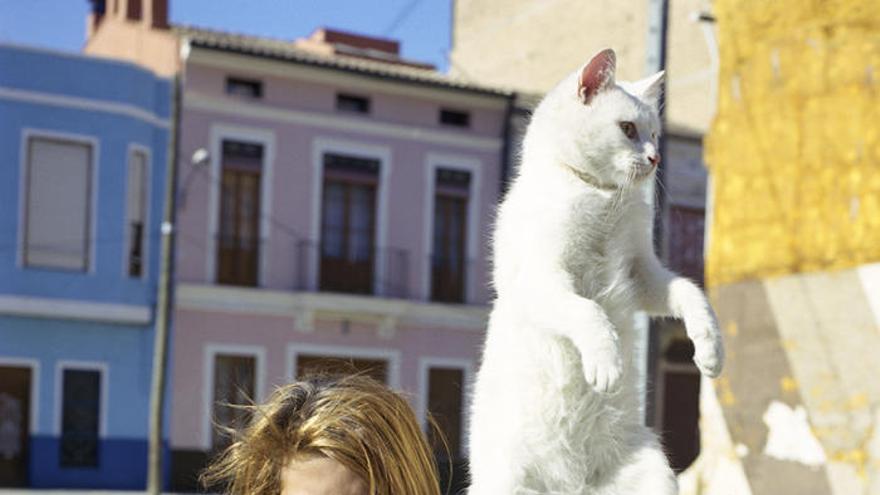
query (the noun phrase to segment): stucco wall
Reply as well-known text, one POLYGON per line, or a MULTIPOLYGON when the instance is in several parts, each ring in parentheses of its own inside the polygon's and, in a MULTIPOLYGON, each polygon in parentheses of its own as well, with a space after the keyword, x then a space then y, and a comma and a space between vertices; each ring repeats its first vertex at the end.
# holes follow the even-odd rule
POLYGON ((159 262, 159 227, 162 215, 170 104, 170 83, 132 64, 30 48, 0 46, 0 176, 0 239, 0 366, 30 368, 31 390, 28 397, 31 413, 27 480, 34 487, 87 487, 142 489, 146 482, 147 418, 153 339, 153 311, 159 262), (22 255, 27 136, 83 140, 92 144, 92 179, 90 192, 89 269, 85 272, 22 266, 22 255), (103 385, 99 392, 99 432, 97 465, 89 470, 61 466, 62 371, 69 367, 100 369, 103 385), (129 277, 127 270, 128 227, 125 222, 129 155, 134 146, 149 153, 145 259, 142 278, 129 277))
MULTIPOLYGON (((618 58, 618 80, 633 80, 644 77, 648 22, 648 2, 560 0, 541 1, 519 0, 456 0, 450 70, 461 77, 535 93, 544 93, 567 74, 586 63, 593 54, 606 47, 615 48, 618 58)), ((694 11, 709 11, 711 2, 704 0, 677 0, 670 2, 667 63, 668 119, 671 124, 701 133, 707 129, 714 112, 715 71, 712 61, 714 53, 705 36, 703 26, 689 19, 694 11)))
POLYGON ((706 156, 711 171, 714 203, 706 277, 710 284, 720 284, 764 276, 850 267, 880 259, 880 132, 877 125, 878 101, 876 68, 880 65, 880 14, 874 1, 778 2, 720 0, 716 2, 721 48, 721 64, 718 117, 708 137, 706 156))
POLYGON ((125 20, 124 16, 118 17, 107 15, 92 35, 86 41, 83 51, 90 55, 128 61, 149 69, 164 77, 173 76, 179 68, 178 48, 179 44, 176 36, 166 29, 152 29, 147 23, 125 20))
POLYGON ((342 320, 318 320, 313 331, 302 331, 290 317, 181 309, 174 314, 177 327, 182 329, 175 340, 173 363, 175 369, 174 412, 171 428, 172 448, 206 450, 210 445, 209 423, 210 413, 210 376, 213 364, 208 358, 207 350, 211 347, 225 347, 229 353, 238 346, 247 352, 258 350, 266 359, 258 365, 258 382, 265 384, 257 399, 271 392, 274 387, 288 382, 294 378, 289 369, 292 352, 306 352, 314 346, 328 347, 324 355, 346 356, 353 347, 359 352, 376 351, 396 354, 400 365, 388 382, 397 386, 408 395, 414 408, 419 406, 419 394, 425 393, 419 382, 419 360, 425 358, 455 359, 469 362, 474 372, 483 335, 479 330, 402 326, 390 337, 378 337, 376 325, 361 323, 343 324, 342 320))
POLYGON ((876 381, 880 366, 873 357, 880 344, 880 264, 870 264, 847 270, 795 275, 717 286, 711 296, 724 332, 728 357, 724 373, 715 381, 705 381, 707 398, 716 400, 721 409, 710 409, 703 419, 702 454, 685 478, 692 493, 722 493, 738 470, 745 474, 752 495, 791 493, 826 495, 875 494, 880 488, 880 440, 877 423, 880 418, 880 389, 876 381), (724 444, 716 434, 726 428, 732 440, 724 444))
MULTIPOLYGON (((501 133, 504 109, 471 108, 473 127, 465 130, 442 128, 436 121, 442 102, 371 92, 372 106, 370 116, 348 115, 335 111, 335 94, 352 88, 258 75, 263 81, 266 95, 264 101, 248 101, 226 95, 221 91, 228 71, 188 65, 184 115, 182 123, 181 156, 188 157, 199 148, 210 149, 212 136, 226 128, 236 128, 270 135, 274 141, 274 159, 268 164, 272 179, 269 204, 268 241, 264 243, 265 263, 263 287, 290 291, 297 287, 297 249, 299 241, 316 241, 319 203, 316 196, 320 191, 316 154, 321 142, 333 142, 388 151, 388 187, 380 188, 379 195, 386 195, 387 206, 385 242, 379 247, 405 250, 408 258, 408 295, 415 298, 423 297, 427 281, 426 258, 431 249, 425 242, 432 216, 426 209, 427 186, 432 181, 426 164, 431 155, 453 158, 446 164, 454 167, 457 159, 476 164, 479 172, 472 177, 475 207, 474 227, 468 234, 474 248, 467 268, 472 274, 468 290, 470 303, 484 303, 489 297, 487 270, 489 226, 500 189, 501 133), (261 112, 267 108, 289 110, 309 122, 299 123, 261 112), (373 122, 392 125, 386 135, 358 131, 356 126, 369 126, 373 122), (320 124, 324 117, 343 120, 356 127, 343 129, 320 124), (466 140, 474 137, 482 139, 480 146, 455 144, 460 137, 466 140), (225 107, 215 109, 192 101, 219 102, 225 107), (449 142, 433 142, 431 135, 449 136, 449 142)), ((180 169, 181 201, 179 209, 181 240, 178 244, 178 279, 187 282, 204 282, 213 280, 213 266, 209 266, 212 211, 210 197, 218 179, 211 167, 195 169, 185 159, 180 169)))
POLYGON ((161 219, 168 130, 157 123, 169 116, 170 83, 130 64, 101 61, 78 56, 0 46, 0 84, 0 155, 6 165, 0 171, 0 195, 8 206, 0 209, 0 227, 6 240, 0 249, 0 293, 46 297, 55 297, 109 303, 148 305, 153 301, 159 260, 158 232, 161 219), (23 218, 22 174, 27 133, 38 135, 65 135, 94 141, 93 153, 96 160, 94 187, 92 191, 93 225, 89 274, 52 270, 22 268, 19 258, 19 225, 23 218), (133 144, 150 150, 147 258, 144 278, 132 278, 127 275, 124 260, 128 232, 124 224, 128 155, 133 144))

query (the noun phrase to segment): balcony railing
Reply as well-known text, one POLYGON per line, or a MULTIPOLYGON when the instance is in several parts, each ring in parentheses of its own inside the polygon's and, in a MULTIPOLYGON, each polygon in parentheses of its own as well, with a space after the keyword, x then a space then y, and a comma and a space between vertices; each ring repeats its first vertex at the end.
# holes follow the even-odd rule
POLYGON ((368 246, 360 250, 349 250, 341 252, 315 241, 300 241, 297 248, 297 278, 296 289, 303 291, 318 291, 375 295, 395 298, 408 299, 416 295, 410 290, 409 271, 409 254, 406 250, 395 248, 377 248, 368 246))
POLYGON ((258 273, 260 250, 262 240, 256 237, 218 234, 216 238, 217 242, 217 264, 216 271, 218 284, 245 286, 258 286, 258 273))
MULTIPOLYGON (((360 251, 352 250, 342 253, 316 241, 304 240, 296 243, 295 262, 295 274, 292 289, 296 291, 370 295, 389 298, 458 304, 471 302, 470 290, 473 285, 473 262, 467 258, 433 255, 413 258, 405 249, 366 247, 360 251), (426 269, 426 273, 414 277, 410 275, 426 269)), ((257 286, 260 252, 263 242, 259 240, 218 236, 217 283, 244 286, 257 286)))
POLYGON ((430 260, 430 290, 429 299, 432 301, 448 303, 465 303, 465 292, 467 285, 467 277, 470 263, 467 259, 459 257, 438 255, 431 255, 430 260))

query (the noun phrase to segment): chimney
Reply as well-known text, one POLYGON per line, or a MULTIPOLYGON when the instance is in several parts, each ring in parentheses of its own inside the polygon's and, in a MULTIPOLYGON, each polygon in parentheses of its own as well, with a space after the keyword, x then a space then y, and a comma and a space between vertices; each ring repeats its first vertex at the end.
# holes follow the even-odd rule
POLYGON ((145 19, 150 27, 158 29, 167 29, 169 26, 168 22, 169 4, 169 0, 143 0, 144 4, 145 19))
POLYGON ((294 44, 299 48, 328 56, 344 56, 370 60, 422 69, 435 70, 434 65, 405 59, 400 56, 400 43, 394 40, 352 33, 329 28, 318 28, 309 37, 295 40, 294 44))
POLYGON ((91 37, 100 26, 104 18, 111 18, 123 21, 141 24, 148 28, 168 29, 168 0, 88 0, 91 6, 87 27, 87 36, 91 37))
POLYGON ((398 41, 362 35, 326 28, 320 28, 313 32, 309 39, 316 42, 334 45, 345 45, 351 47, 382 52, 390 55, 399 56, 400 47, 398 41))

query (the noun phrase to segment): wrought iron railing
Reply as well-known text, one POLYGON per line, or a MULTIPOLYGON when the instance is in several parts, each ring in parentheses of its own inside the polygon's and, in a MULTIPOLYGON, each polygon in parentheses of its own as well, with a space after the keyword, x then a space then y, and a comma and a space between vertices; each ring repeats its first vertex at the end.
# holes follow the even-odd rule
POLYGON ((216 238, 217 246, 217 254, 216 275, 217 283, 222 284, 244 286, 257 286, 259 282, 259 271, 262 240, 255 236, 248 236, 217 234, 216 238))
POLYGON ((468 276, 470 272, 470 261, 462 257, 435 254, 430 256, 429 270, 430 274, 430 281, 428 299, 431 301, 447 303, 466 303, 466 292, 468 285, 468 276))
MULTIPOLYGON (((367 246, 359 250, 339 250, 312 240, 301 240, 295 243, 295 259, 292 289, 297 291, 371 295, 381 297, 453 304, 472 303, 473 269, 472 259, 428 254, 427 260, 414 263, 409 251, 400 248, 367 246), (426 273, 413 277, 413 270, 421 271, 427 269, 426 273)), ((259 239, 217 235, 217 284, 258 286, 261 249, 263 242, 259 239)), ((422 256, 415 260, 426 260, 422 256)))
POLYGON ((405 299, 413 297, 409 279, 409 253, 405 250, 397 248, 379 248, 368 246, 358 250, 346 250, 336 249, 316 241, 305 240, 299 242, 297 248, 297 266, 296 289, 304 291, 316 291, 363 294, 405 299))

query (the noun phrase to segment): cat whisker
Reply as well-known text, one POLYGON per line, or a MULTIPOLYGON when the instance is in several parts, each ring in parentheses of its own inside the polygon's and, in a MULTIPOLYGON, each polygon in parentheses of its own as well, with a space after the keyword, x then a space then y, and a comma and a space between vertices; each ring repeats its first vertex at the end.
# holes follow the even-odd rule
POLYGON ((663 182, 658 176, 654 183, 658 186, 654 188, 655 196, 655 204, 656 204, 660 194, 661 190, 666 197, 669 197, 669 193, 668 189, 663 182))

